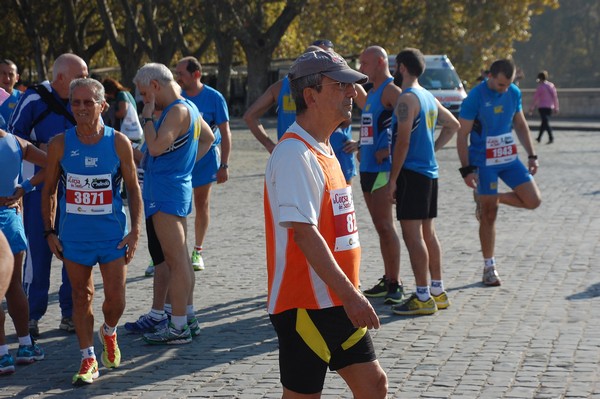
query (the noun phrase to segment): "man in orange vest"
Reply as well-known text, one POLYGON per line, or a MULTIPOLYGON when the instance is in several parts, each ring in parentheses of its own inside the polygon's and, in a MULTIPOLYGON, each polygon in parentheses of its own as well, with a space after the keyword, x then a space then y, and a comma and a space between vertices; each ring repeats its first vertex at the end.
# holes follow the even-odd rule
POLYGON ((366 76, 350 68, 342 57, 333 52, 313 51, 301 55, 292 66, 288 75, 296 108, 296 120, 282 137, 270 156, 265 173, 265 210, 268 281, 268 311, 279 340, 280 374, 285 398, 320 397, 328 367, 343 377, 356 398, 385 398, 387 393, 387 376, 377 361, 368 329, 379 328, 379 319, 371 305, 358 288, 359 278, 360 250, 352 193, 328 139, 338 125, 351 117, 353 101, 357 94, 354 84, 366 81, 366 76))

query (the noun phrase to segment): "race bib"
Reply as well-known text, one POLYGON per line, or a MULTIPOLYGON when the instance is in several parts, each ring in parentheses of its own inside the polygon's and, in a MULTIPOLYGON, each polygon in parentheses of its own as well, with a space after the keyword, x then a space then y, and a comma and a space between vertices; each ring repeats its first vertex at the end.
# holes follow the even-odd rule
POLYGON ((335 231, 335 244, 334 251, 338 252, 348 250, 359 247, 358 231, 351 187, 345 187, 345 188, 333 190, 330 193, 333 210, 335 231))
POLYGON ((373 122, 373 115, 370 113, 363 113, 361 118, 360 139, 360 145, 373 145, 374 141, 373 122))
POLYGON ((517 147, 511 132, 497 136, 487 137, 486 142, 486 166, 491 166, 505 164, 513 161, 517 159, 517 147))
POLYGON ((112 180, 110 174, 92 175, 81 175, 68 173, 66 183, 66 213, 85 215, 102 215, 111 214, 113 201, 112 192, 112 180))

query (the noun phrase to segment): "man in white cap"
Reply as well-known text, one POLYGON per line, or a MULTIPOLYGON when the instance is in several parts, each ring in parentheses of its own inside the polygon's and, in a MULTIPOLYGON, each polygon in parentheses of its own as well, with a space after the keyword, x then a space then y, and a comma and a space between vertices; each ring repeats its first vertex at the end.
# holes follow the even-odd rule
POLYGON ((270 155, 265 174, 265 210, 268 280, 268 313, 278 336, 280 373, 284 398, 320 397, 328 367, 343 377, 356 398, 385 398, 387 393, 387 377, 377 360, 368 329, 380 327, 379 319, 373 308, 358 288, 359 278, 360 248, 351 188, 347 183, 329 141, 330 135, 340 123, 350 118, 356 92, 355 84, 366 81, 366 76, 350 68, 342 57, 333 52, 313 51, 302 55, 293 64, 288 75, 296 107, 296 122, 290 126, 270 155))

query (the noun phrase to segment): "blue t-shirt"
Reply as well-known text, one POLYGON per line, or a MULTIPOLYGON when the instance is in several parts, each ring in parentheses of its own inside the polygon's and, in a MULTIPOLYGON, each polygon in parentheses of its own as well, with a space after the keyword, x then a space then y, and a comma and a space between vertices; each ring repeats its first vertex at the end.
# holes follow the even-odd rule
POLYGON ((469 163, 476 166, 486 166, 486 145, 489 137, 504 136, 507 145, 514 145, 514 137, 512 130, 514 115, 522 110, 521 92, 515 84, 511 84, 506 92, 500 93, 489 88, 487 79, 469 91, 468 97, 463 100, 460 113, 460 117, 466 120, 474 121, 473 129, 470 134, 469 163))
POLYGON ((15 136, 9 133, 4 137, 0 139, 0 170, 3 170, 0 174, 0 197, 5 197, 13 195, 17 184, 19 183, 22 167, 23 155, 19 144, 15 136))
POLYGON ((277 116, 278 120, 277 127, 277 135, 279 141, 285 132, 286 134, 288 128, 295 122, 296 116, 296 105, 291 93, 290 83, 287 76, 282 79, 282 84, 277 101, 277 116))
POLYGON ((68 129, 65 133, 64 142, 64 152, 60 162, 62 172, 60 181, 63 186, 59 200, 60 212, 59 233, 61 240, 82 242, 120 240, 127 234, 127 220, 120 192, 122 177, 120 166, 120 160, 115 149, 115 133, 113 128, 104 126, 104 134, 98 143, 91 145, 82 144, 77 136, 75 128, 68 129))
POLYGON ((367 96, 366 102, 362 112, 361 121, 360 146, 360 172, 387 172, 391 170, 391 156, 384 160, 382 163, 378 164, 374 154, 381 149, 390 148, 392 135, 392 121, 393 109, 385 109, 381 102, 381 98, 384 90, 387 85, 393 82, 394 78, 390 77, 378 87, 376 91, 370 90, 367 96))
POLYGON ((190 97, 183 91, 182 96, 195 104, 201 115, 214 132, 215 139, 212 145, 215 146, 221 143, 221 134, 218 125, 229 121, 228 106, 222 94, 210 86, 204 85, 200 93, 196 96, 190 97))
POLYGON ((0 129, 6 130, 11 116, 19 100, 23 93, 19 90, 13 89, 11 94, 0 106, 0 129))
POLYGON ((330 143, 339 162, 346 181, 349 181, 352 177, 356 175, 356 164, 354 154, 353 152, 349 153, 344 152, 343 149, 344 145, 347 141, 352 140, 352 128, 350 124, 348 127, 344 128, 339 127, 334 131, 330 137, 330 143))
POLYGON ((438 178, 438 165, 435 156, 435 129, 437 121, 438 111, 434 96, 428 91, 422 88, 417 89, 409 88, 401 94, 411 93, 418 98, 420 105, 420 111, 417 117, 413 123, 408 152, 404 163, 403 168, 422 174, 432 179, 438 178))

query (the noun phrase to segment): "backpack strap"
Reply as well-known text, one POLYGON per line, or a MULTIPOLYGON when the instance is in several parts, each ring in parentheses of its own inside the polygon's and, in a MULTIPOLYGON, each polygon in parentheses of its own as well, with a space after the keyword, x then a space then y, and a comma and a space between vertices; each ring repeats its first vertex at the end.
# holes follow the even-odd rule
POLYGON ((76 122, 73 116, 61 102, 59 102, 53 94, 49 92, 45 86, 41 84, 32 86, 33 90, 40 95, 41 99, 45 102, 48 108, 43 112, 32 122, 31 129, 32 129, 52 112, 65 117, 72 125, 76 125, 76 122))

